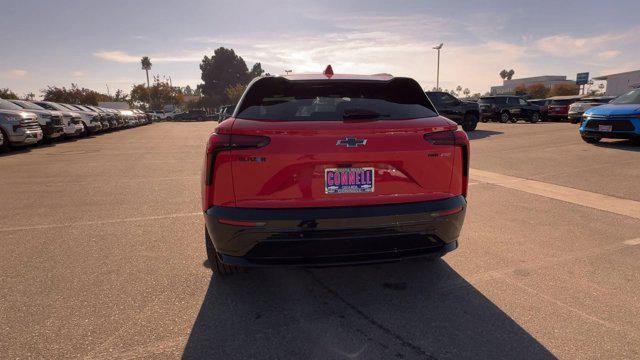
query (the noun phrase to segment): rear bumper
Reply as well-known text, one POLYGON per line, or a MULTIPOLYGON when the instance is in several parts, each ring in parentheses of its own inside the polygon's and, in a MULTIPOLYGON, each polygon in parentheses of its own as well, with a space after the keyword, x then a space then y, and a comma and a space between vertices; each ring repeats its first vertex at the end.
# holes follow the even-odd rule
POLYGON ((248 209, 211 206, 204 214, 207 229, 215 247, 225 263, 244 266, 303 265, 329 265, 382 262, 425 256, 441 255, 455 249, 466 211, 466 201, 462 195, 448 199, 415 203, 367 206, 299 209, 248 209))

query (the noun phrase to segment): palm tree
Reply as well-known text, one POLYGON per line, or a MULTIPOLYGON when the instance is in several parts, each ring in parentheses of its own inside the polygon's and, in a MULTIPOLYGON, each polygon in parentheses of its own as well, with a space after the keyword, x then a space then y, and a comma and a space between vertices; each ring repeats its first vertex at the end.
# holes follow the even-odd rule
POLYGON ((459 84, 456 88, 456 94, 459 94, 463 89, 459 84))
POLYGON ((152 64, 149 58, 150 57, 145 56, 141 58, 141 61, 142 69, 146 71, 147 85, 148 89, 150 87, 149 78, 149 77, 148 73, 152 66, 152 64))

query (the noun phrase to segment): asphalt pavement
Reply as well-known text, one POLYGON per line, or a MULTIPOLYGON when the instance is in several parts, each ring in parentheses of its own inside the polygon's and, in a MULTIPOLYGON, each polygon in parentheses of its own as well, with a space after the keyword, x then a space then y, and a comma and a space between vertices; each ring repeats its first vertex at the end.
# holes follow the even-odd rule
POLYGON ((199 183, 205 140, 217 123, 163 123, 0 154, 0 337, 0 358, 119 358, 316 359, 609 358, 640 358, 640 220, 634 209, 640 204, 640 147, 624 141, 607 141, 596 146, 581 142, 576 125, 564 123, 482 124, 471 134, 472 170, 468 212, 458 249, 441 260, 316 269, 293 268, 255 269, 223 279, 212 274, 205 259, 199 183))

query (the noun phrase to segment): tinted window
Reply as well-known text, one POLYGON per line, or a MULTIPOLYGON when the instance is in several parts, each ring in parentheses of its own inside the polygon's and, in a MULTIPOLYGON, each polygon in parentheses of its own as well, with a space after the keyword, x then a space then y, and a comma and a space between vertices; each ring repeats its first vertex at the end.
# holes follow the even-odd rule
POLYGON ((27 109, 38 110, 46 110, 46 109, 36 104, 26 101, 16 100, 12 100, 12 102, 18 105, 23 108, 27 109))
POLYGON ((388 82, 374 81, 343 81, 337 80, 291 81, 281 78, 268 78, 261 78, 248 89, 239 105, 237 117, 251 119, 270 119, 300 121, 358 119, 409 119, 437 116, 419 85, 411 79, 397 78, 388 82))
POLYGON ((568 99, 570 100, 553 100, 551 101, 551 105, 569 105, 576 101, 577 100, 568 99))
POLYGON ((616 104, 640 104, 640 89, 636 89, 622 95, 615 99, 611 101, 611 103, 616 104))
POLYGON ((519 99, 519 104, 524 106, 529 104, 527 102, 527 101, 523 99, 519 99))
POLYGON ((480 103, 497 104, 505 104, 506 102, 506 97, 489 97, 485 98, 481 98, 477 101, 480 103))
POLYGON ((9 101, 2 99, 0 99, 0 109, 9 110, 24 110, 23 108, 9 101))

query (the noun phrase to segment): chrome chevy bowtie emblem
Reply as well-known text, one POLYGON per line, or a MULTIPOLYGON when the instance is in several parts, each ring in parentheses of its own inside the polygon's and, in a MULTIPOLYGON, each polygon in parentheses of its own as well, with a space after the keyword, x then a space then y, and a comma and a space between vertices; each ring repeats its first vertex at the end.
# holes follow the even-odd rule
POLYGON ((357 147, 361 145, 366 145, 367 141, 367 139, 358 139, 354 137, 348 137, 344 139, 342 139, 337 141, 336 145, 340 145, 350 147, 357 147))

